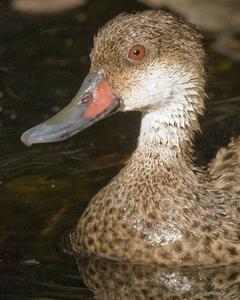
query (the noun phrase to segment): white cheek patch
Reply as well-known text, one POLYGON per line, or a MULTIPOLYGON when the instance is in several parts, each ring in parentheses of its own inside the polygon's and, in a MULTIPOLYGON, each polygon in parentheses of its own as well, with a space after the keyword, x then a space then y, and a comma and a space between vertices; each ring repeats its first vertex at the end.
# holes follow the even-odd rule
POLYGON ((123 99, 125 99, 125 110, 142 110, 146 107, 160 105, 162 100, 164 103, 164 99, 169 99, 171 96, 171 90, 172 83, 167 72, 159 65, 156 65, 149 68, 145 73, 141 73, 137 75, 137 79, 134 84, 128 92, 124 96, 123 94, 123 99))
MULTIPOLYGON (((186 97, 190 91, 191 96, 198 96, 199 92, 196 86, 195 78, 191 72, 180 65, 172 65, 171 68, 165 66, 161 64, 156 64, 150 66, 145 72, 141 72, 133 77, 137 79, 131 87, 125 94, 123 92, 123 98, 125 101, 125 110, 139 110, 143 111, 147 108, 158 108, 162 107, 166 104, 169 105, 173 100, 175 105, 177 104, 180 106, 186 105, 186 97), (178 101, 174 101, 177 97, 178 101)), ((189 101, 189 106, 191 105, 191 101, 189 101)))
POLYGON ((204 83, 189 70, 179 65, 174 65, 169 68, 164 67, 163 65, 158 64, 150 67, 145 73, 141 73, 132 87, 123 97, 125 100, 125 110, 136 110, 145 111, 142 120, 141 129, 139 139, 139 143, 149 143, 161 140, 162 144, 179 146, 182 140, 188 139, 188 131, 192 131, 190 127, 193 126, 192 130, 196 130, 198 126, 197 116, 202 113, 204 106, 202 96, 204 93, 204 83))

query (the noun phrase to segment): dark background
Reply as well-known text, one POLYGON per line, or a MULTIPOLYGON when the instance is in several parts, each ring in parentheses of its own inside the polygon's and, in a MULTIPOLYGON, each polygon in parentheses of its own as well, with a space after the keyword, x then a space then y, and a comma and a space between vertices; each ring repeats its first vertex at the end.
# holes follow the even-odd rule
MULTIPOLYGON (((55 6, 49 10, 46 1, 42 1, 42 5, 37 4, 32 8, 23 1, 1 1, 0 32, 0 224, 0 299, 27 299, 31 298, 56 299, 92 299, 92 294, 82 281, 73 258, 66 252, 65 237, 68 231, 74 226, 90 198, 115 175, 128 159, 136 144, 140 118, 138 113, 118 114, 97 124, 69 140, 60 143, 47 145, 38 145, 28 149, 21 144, 20 137, 23 131, 44 120, 66 105, 76 92, 89 68, 89 55, 92 45, 93 36, 105 22, 123 11, 138 11, 151 7, 135 0, 103 1, 95 0, 70 8, 66 5, 64 9, 55 6)), ((230 138, 240 133, 240 94, 239 77, 240 73, 239 54, 240 49, 239 34, 236 26, 230 24, 226 15, 221 24, 226 20, 226 26, 219 29, 219 13, 224 13, 224 7, 231 5, 221 0, 215 7, 216 16, 212 15, 213 25, 200 24, 205 36, 205 45, 208 55, 208 83, 207 90, 209 97, 206 116, 202 121, 203 135, 197 136, 197 164, 207 163, 214 155, 219 146, 226 145, 230 138)), ((160 8, 180 14, 179 9, 168 5, 166 0, 160 8)), ((191 5, 186 5, 185 11, 191 16, 191 5)), ((236 7, 233 6, 232 14, 236 14, 236 7)), ((205 14, 199 8, 199 13, 205 14)))

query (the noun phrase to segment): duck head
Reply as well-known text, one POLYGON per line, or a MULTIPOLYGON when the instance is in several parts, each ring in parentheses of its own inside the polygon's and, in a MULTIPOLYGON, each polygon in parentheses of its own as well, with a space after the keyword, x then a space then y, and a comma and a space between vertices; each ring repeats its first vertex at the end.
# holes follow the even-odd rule
POLYGON ((204 55, 200 42, 201 36, 194 27, 181 19, 160 11, 146 11, 141 13, 129 14, 123 13, 107 23, 98 33, 94 40, 94 45, 90 55, 91 65, 89 73, 86 77, 79 91, 68 106, 47 121, 28 130, 22 136, 22 141, 29 146, 36 143, 43 143, 60 141, 66 139, 105 117, 117 111, 140 111, 145 114, 151 112, 162 111, 160 118, 167 124, 173 124, 177 122, 183 123, 193 127, 198 115, 202 113, 203 109, 202 97, 204 82, 204 71, 203 67, 204 55))

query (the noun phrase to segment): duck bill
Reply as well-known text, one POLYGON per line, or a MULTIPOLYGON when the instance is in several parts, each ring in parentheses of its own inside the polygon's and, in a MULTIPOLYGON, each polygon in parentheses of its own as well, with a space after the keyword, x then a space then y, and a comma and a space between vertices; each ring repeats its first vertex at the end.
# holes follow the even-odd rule
POLYGON ((98 73, 94 74, 88 74, 83 83, 80 89, 69 105, 67 105, 64 109, 48 120, 28 130, 22 135, 21 140, 26 146, 30 146, 33 144, 55 142, 64 140, 72 136, 90 126, 97 121, 119 110, 120 108, 121 101, 113 95, 112 89, 109 83, 102 74, 98 73))

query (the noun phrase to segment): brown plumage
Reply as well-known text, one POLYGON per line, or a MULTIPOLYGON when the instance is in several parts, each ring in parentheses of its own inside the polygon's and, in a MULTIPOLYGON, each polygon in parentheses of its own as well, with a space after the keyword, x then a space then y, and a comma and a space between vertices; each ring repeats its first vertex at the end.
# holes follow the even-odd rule
POLYGON ((214 158, 209 166, 209 171, 211 175, 215 180, 214 184, 216 188, 225 190, 230 192, 234 191, 236 193, 240 194, 240 186, 238 183, 240 180, 240 139, 239 137, 232 140, 230 144, 229 144, 227 148, 222 148, 217 152, 215 160, 214 158))

